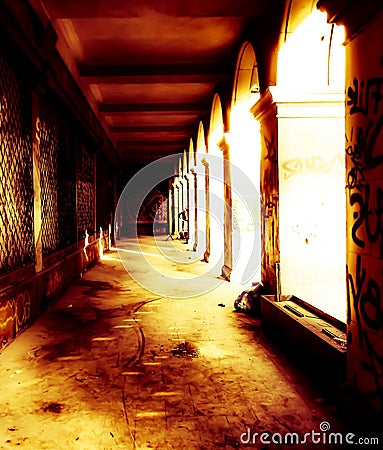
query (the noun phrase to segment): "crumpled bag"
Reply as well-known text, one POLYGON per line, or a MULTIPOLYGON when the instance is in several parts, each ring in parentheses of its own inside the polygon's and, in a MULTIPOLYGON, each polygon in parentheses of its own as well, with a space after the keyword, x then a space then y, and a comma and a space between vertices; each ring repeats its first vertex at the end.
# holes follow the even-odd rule
POLYGON ((237 311, 255 314, 259 314, 260 310, 260 295, 262 294, 264 286, 261 282, 254 282, 250 288, 244 291, 235 299, 234 303, 234 307, 237 311))

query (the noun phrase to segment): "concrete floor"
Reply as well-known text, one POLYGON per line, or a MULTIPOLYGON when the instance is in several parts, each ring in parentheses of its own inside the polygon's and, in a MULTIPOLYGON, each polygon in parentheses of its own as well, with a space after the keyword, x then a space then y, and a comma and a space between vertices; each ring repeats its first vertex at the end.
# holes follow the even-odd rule
MULTIPOLYGON (((125 270, 116 251, 111 251, 70 288, 42 317, 2 351, 0 357, 1 414, 0 431, 0 449, 17 448, 58 450, 137 449, 191 449, 286 448, 264 444, 257 438, 255 444, 245 445, 248 431, 260 434, 265 431, 282 435, 290 432, 305 433, 319 430, 322 422, 329 422, 332 431, 342 431, 334 406, 308 379, 301 370, 290 364, 262 334, 258 319, 235 311, 232 303, 243 287, 232 283, 222 282, 212 273, 207 272, 209 265, 196 261, 190 263, 191 254, 180 241, 165 241, 162 236, 161 245, 168 257, 159 257, 160 251, 152 238, 142 238, 142 249, 158 266, 161 272, 158 292, 167 284, 173 298, 151 292, 136 283, 125 270), (177 298, 178 293, 191 288, 186 281, 192 277, 194 286, 203 286, 194 297, 177 298)), ((133 276, 149 272, 133 243, 125 241, 124 256, 133 276)), ((300 444, 297 448, 311 448, 300 444)))

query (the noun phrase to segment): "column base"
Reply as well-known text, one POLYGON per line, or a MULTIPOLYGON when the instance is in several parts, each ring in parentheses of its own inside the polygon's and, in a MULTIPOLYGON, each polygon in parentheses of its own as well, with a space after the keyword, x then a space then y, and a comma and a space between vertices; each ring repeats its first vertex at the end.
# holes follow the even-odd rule
POLYGON ((231 268, 225 265, 221 268, 221 278, 222 278, 227 281, 230 281, 230 277, 232 270, 231 268))
POLYGON ((209 263, 207 262, 209 262, 210 252, 206 251, 205 250, 204 255, 202 261, 203 262, 209 263))

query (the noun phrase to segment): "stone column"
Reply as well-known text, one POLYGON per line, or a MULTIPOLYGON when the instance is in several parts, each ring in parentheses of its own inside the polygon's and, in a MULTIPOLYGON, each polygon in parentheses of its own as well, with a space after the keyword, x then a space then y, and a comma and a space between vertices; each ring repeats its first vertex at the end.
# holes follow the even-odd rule
POLYGON ((179 222, 178 218, 179 210, 179 192, 178 179, 176 176, 174 184, 172 183, 174 195, 173 194, 174 202, 174 226, 173 233, 176 238, 178 237, 179 233, 179 222))
POLYGON ((174 232, 174 226, 173 222, 174 218, 173 209, 173 187, 171 183, 169 183, 168 196, 168 234, 173 236, 174 232))
POLYGON ((196 208, 195 197, 195 176, 191 170, 186 176, 188 189, 187 203, 188 207, 188 230, 189 244, 191 241, 193 249, 195 242, 195 212, 196 208))
MULTIPOLYGON (((185 175, 183 177, 179 179, 181 189, 182 203, 180 209, 180 213, 188 207, 188 181, 185 175)), ((188 224, 184 222, 183 217, 182 215, 179 219, 180 223, 179 225, 180 227, 180 232, 181 230, 184 237, 186 232, 188 231, 188 224)))
POLYGON ((194 222, 194 236, 193 251, 196 251, 198 247, 198 186, 197 181, 198 179, 196 170, 192 167, 191 171, 193 178, 193 191, 192 195, 194 196, 194 208, 193 212, 189 210, 189 220, 193 220, 194 222))
POLYGON ((209 262, 210 252, 211 251, 210 246, 210 190, 209 185, 210 181, 209 172, 209 164, 205 157, 201 161, 205 169, 205 198, 206 204, 205 202, 206 212, 206 247, 203 260, 205 262, 209 262))
POLYGON ((219 147, 223 153, 224 177, 224 193, 223 191, 224 199, 224 264, 221 270, 222 271, 221 276, 228 281, 230 281, 230 275, 232 271, 232 195, 231 177, 230 156, 230 148, 225 136, 221 140, 218 144, 219 147))
POLYGON ((346 30, 346 103, 345 125, 346 129, 345 149, 346 161, 347 288, 347 368, 348 384, 361 400, 360 404, 356 406, 355 397, 351 406, 358 409, 356 413, 363 414, 364 418, 368 417, 369 409, 382 413, 383 409, 383 296, 382 292, 383 254, 383 194, 382 190, 383 174, 382 128, 383 124, 383 64, 381 39, 383 24, 382 3, 375 1, 368 2, 356 1, 349 7, 348 2, 338 2, 334 0, 320 0, 318 4, 319 8, 326 11, 330 22, 344 25, 346 30))

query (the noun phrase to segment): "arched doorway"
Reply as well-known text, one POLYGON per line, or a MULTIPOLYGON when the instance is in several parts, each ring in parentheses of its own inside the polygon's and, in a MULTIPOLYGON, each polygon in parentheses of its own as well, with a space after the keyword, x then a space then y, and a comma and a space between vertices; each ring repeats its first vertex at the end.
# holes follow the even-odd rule
POLYGON ((219 144, 222 139, 224 131, 224 126, 221 101, 217 93, 215 94, 212 105, 210 120, 208 143, 208 152, 207 159, 209 166, 209 192, 210 198, 209 205, 210 207, 209 212, 211 236, 210 245, 210 259, 221 268, 223 264, 224 248, 224 170, 223 155, 221 150, 219 144))
POLYGON ((233 221, 233 266, 232 279, 245 284, 261 280, 260 264, 261 258, 260 191, 260 133, 259 124, 250 112, 250 108, 259 98, 259 87, 257 63, 255 53, 252 44, 246 41, 241 47, 237 61, 232 98, 230 118, 230 132, 229 136, 231 171, 233 221))
POLYGON ((346 216, 344 139, 345 133, 344 94, 345 56, 342 44, 344 37, 342 28, 327 23, 327 15, 315 10, 296 29, 281 48, 278 57, 277 87, 273 94, 278 110, 279 205, 279 217, 281 288, 283 294, 293 294, 318 309, 342 321, 346 319, 346 216))
POLYGON ((187 155, 188 159, 188 172, 187 176, 188 180, 188 203, 189 207, 188 214, 188 222, 189 234, 188 245, 190 250, 195 250, 196 236, 197 207, 197 199, 195 185, 196 185, 195 180, 196 175, 195 168, 195 154, 193 141, 191 138, 189 142, 189 147, 187 155))
POLYGON ((194 250, 198 252, 202 259, 207 262, 210 254, 210 231, 208 217, 209 198, 208 194, 209 190, 208 181, 208 168, 206 164, 206 155, 207 151, 206 147, 204 126, 200 121, 197 135, 196 156, 196 184, 197 198, 196 231, 194 250))

